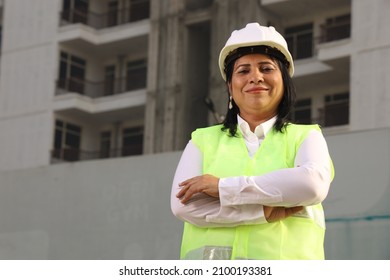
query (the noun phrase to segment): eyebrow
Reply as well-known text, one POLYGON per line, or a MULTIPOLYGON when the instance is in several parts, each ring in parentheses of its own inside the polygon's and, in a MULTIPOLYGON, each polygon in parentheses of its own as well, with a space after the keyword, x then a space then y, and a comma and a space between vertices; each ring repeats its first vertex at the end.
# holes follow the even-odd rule
MULTIPOLYGON (((276 66, 274 62, 270 61, 262 61, 257 64, 259 65, 263 65, 270 64, 274 66, 276 66)), ((245 64, 240 64, 235 67, 236 69, 240 67, 246 67, 252 65, 248 63, 243 63, 245 64)))

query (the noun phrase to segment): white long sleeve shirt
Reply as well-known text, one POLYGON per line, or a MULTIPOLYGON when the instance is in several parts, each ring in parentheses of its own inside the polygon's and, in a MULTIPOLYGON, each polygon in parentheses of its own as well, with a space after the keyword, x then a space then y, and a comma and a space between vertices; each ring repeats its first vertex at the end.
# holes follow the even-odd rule
MULTIPOLYGON (((294 168, 282 169, 258 176, 244 176, 220 178, 219 183, 219 199, 203 194, 199 194, 186 204, 182 204, 176 195, 180 190, 179 183, 185 180, 202 174, 203 158, 201 151, 190 140, 184 150, 176 170, 172 186, 171 197, 171 210, 180 219, 201 227, 227 227, 246 224, 259 224, 267 222, 264 216, 263 205, 291 207, 300 205, 305 206, 313 205, 323 201, 328 193, 331 179, 331 167, 330 158, 326 141, 320 132, 313 130, 308 135, 299 148, 295 160, 294 168)), ((249 155, 253 156, 276 121, 276 116, 256 127, 254 132, 251 131, 247 122, 238 116, 238 126, 244 138, 249 155)))

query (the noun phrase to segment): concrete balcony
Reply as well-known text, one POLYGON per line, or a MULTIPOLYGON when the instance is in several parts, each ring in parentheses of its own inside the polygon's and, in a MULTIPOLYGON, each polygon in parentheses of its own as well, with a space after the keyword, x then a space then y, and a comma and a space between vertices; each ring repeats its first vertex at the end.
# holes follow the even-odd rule
POLYGON ((112 53, 129 53, 148 49, 148 40, 150 28, 150 21, 147 19, 131 23, 125 24, 106 29, 98 30, 80 23, 60 27, 57 36, 57 42, 63 46, 82 51, 99 56, 100 58, 104 58, 112 56, 112 53))
POLYGON ((321 0, 257 0, 261 1, 261 5, 276 16, 286 19, 299 17, 303 14, 313 14, 322 13, 328 10, 332 10, 336 7, 351 6, 351 0, 329 0, 325 1, 321 0))
POLYGON ((296 76, 294 73, 294 81, 298 92, 310 92, 314 89, 323 89, 333 87, 342 87, 344 86, 349 87, 350 61, 350 56, 346 56, 335 59, 324 61, 322 61, 316 58, 298 61, 296 63, 296 76))
POLYGON ((324 61, 336 59, 345 57, 351 55, 352 45, 351 40, 352 39, 349 38, 341 40, 325 43, 324 43, 317 45, 318 54, 317 56, 320 61, 324 61))
POLYGON ((54 97, 52 108, 55 112, 59 112, 63 115, 68 115, 81 118, 87 120, 91 120, 95 122, 114 122, 131 119, 138 119, 144 117, 144 110, 146 102, 146 89, 140 89, 117 95, 93 98, 75 93, 69 93, 62 95, 58 95, 54 97))
MULTIPOLYGON (((82 23, 95 29, 102 29, 125 24, 149 18, 150 16, 150 0, 138 0, 120 8, 119 9, 118 3, 113 3, 115 5, 110 5, 111 3, 105 3, 109 6, 105 8, 100 5, 94 5, 93 10, 88 4, 79 5, 83 3, 79 3, 72 7, 68 4, 63 6, 63 9, 60 14, 60 26, 78 23, 82 23)), ((99 0, 100 4, 104 1, 99 0)))

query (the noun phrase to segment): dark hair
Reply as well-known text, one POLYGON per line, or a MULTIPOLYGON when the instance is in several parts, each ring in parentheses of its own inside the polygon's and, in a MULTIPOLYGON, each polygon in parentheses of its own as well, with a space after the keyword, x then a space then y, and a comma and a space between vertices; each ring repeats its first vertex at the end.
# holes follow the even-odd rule
MULTIPOLYGON (((295 103, 296 97, 296 93, 294 84, 292 79, 289 74, 288 69, 288 63, 284 60, 279 57, 270 54, 266 54, 273 60, 277 63, 281 73, 284 86, 284 90, 282 99, 277 109, 277 118, 273 128, 280 132, 283 132, 284 127, 290 123, 290 114, 293 107, 295 103)), ((236 136, 237 128, 237 114, 239 114, 239 108, 232 98, 232 109, 227 109, 226 116, 222 124, 223 124, 222 130, 224 131, 228 130, 231 137, 232 136, 236 136)), ((225 66, 226 80, 226 84, 230 83, 232 79, 233 71, 234 66, 235 62, 240 56, 238 56, 234 59, 229 61, 229 63, 225 66)), ((243 51, 244 55, 248 53, 247 51, 243 51)), ((228 97, 230 97, 229 88, 228 90, 228 97)), ((249 47, 245 47, 241 49, 245 49, 249 47)))

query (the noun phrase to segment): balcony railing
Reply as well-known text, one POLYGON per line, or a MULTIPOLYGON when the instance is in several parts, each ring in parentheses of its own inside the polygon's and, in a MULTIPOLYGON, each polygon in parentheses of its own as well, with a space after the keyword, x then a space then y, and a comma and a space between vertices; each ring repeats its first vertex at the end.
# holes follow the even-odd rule
POLYGON ((322 125, 325 127, 336 126, 345 125, 349 123, 349 106, 348 102, 340 102, 342 103, 326 105, 324 109, 323 110, 322 121, 322 125))
POLYGON ((133 77, 130 79, 127 77, 114 79, 106 81, 100 82, 94 82, 75 78, 71 77, 72 78, 62 79, 57 81, 57 88, 56 95, 59 95, 71 92, 75 92, 92 98, 114 95, 138 89, 143 89, 146 85, 146 79, 137 77, 138 78, 133 77))
POLYGON ((285 36, 287 41, 290 52, 294 59, 301 59, 305 58, 312 57, 314 53, 314 49, 315 41, 313 37, 313 33, 312 29, 307 31, 303 31, 292 33, 289 34, 285 36))
POLYGON ((318 116, 315 118, 301 118, 293 120, 294 123, 303 124, 318 124, 323 127, 327 127, 347 125, 349 124, 349 102, 340 102, 340 103, 325 105, 325 108, 318 108, 318 116))
POLYGON ((319 41, 320 43, 324 43, 343 39, 349 38, 351 34, 351 21, 347 19, 344 20, 339 22, 331 23, 324 24, 320 26, 321 30, 321 35, 319 41))
POLYGON ((115 149, 96 151, 87 151, 74 148, 69 148, 55 149, 51 151, 51 161, 52 163, 81 161, 99 159, 110 158, 114 158, 134 155, 138 155, 142 154, 142 143, 138 144, 135 144, 131 146, 126 146, 121 148, 115 149))
POLYGON ((140 20, 149 18, 149 10, 150 0, 140 0, 138 1, 133 1, 130 8, 109 10, 111 11, 104 13, 97 13, 90 11, 84 11, 76 9, 66 10, 61 11, 61 21, 60 25, 64 25, 76 23, 82 23, 87 25, 96 29, 101 29, 120 25, 140 20))

